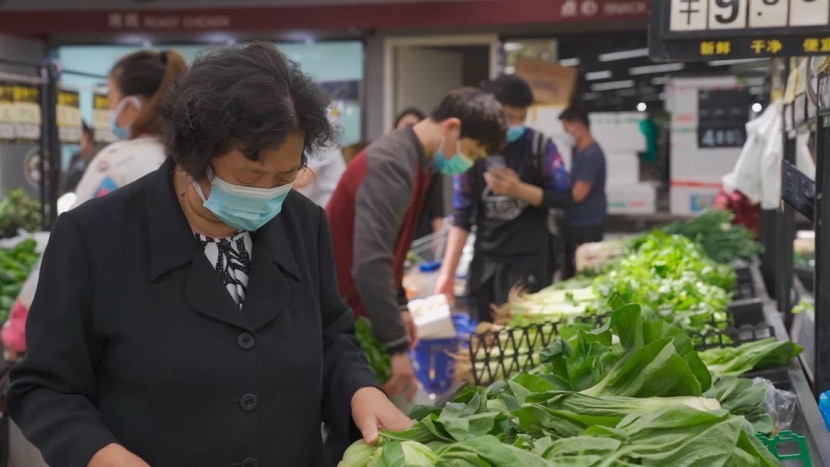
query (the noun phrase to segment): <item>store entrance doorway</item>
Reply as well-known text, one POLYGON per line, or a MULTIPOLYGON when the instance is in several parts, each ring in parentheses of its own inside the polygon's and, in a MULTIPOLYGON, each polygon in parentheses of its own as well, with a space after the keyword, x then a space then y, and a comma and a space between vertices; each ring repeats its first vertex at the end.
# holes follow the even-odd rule
MULTIPOLYGON (((400 37, 388 38, 385 43, 385 58, 384 123, 391 128, 395 117, 403 109, 415 106, 428 114, 448 91, 464 86, 476 87, 483 81, 498 75, 500 46, 497 35, 476 35, 474 36, 444 36, 400 37)), ((451 180, 447 177, 444 188, 445 212, 451 212, 451 180)))

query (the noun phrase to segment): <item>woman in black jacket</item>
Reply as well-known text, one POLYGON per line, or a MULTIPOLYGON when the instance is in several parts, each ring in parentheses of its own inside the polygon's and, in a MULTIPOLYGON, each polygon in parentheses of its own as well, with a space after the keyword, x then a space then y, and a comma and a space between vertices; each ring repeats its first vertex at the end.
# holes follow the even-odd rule
POLYGON ((321 421, 340 437, 360 436, 374 442, 378 428, 405 429, 411 423, 381 392, 353 335, 353 316, 339 298, 325 212, 291 190, 293 179, 305 163, 304 154, 326 144, 334 132, 327 121, 326 101, 315 84, 271 45, 259 44, 216 51, 198 60, 174 90, 168 103, 166 137, 171 158, 156 172, 116 192, 59 216, 44 257, 39 288, 31 309, 27 331, 28 355, 13 371, 7 403, 11 415, 52 466, 303 466, 324 464, 320 432, 321 421))

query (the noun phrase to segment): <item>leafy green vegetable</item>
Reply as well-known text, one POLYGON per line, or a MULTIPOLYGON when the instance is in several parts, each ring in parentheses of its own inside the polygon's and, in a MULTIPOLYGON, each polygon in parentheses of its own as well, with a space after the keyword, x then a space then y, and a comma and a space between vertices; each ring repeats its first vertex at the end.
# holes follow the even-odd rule
POLYGON ((7 251, 0 249, 0 325, 7 320, 11 309, 20 293, 22 286, 38 261, 38 256, 36 251, 37 243, 34 239, 26 239, 7 251))
POLYGON ((42 228, 41 205, 38 201, 28 197, 22 189, 17 189, 5 192, 5 198, 0 204, 0 238, 9 238, 18 235, 18 230, 22 229, 28 232, 37 232, 42 228))
POLYGON ((542 456, 555 465, 606 466, 617 465, 628 465, 673 466, 677 465, 714 466, 776 466, 781 464, 757 439, 746 431, 746 420, 742 417, 730 415, 726 410, 702 412, 683 405, 663 408, 643 415, 632 415, 621 421, 616 427, 596 426, 587 429, 578 437, 564 439, 552 442, 542 456))
POLYGON ((377 340, 372 329, 371 323, 364 317, 360 317, 355 324, 355 334, 368 360, 370 366, 373 372, 380 383, 384 383, 388 381, 391 376, 391 360, 386 350, 377 340))
POLYGON ((337 465, 341 467, 396 467, 400 466, 427 467, 434 466, 438 459, 434 452, 429 447, 414 441, 396 441, 376 446, 370 446, 361 441, 350 446, 344 454, 342 461, 337 465))
POLYGON ((774 431, 773 418, 766 412, 764 404, 766 398, 767 386, 752 380, 733 377, 725 377, 717 380, 704 396, 716 399, 724 409, 735 415, 743 415, 752 426, 756 433, 769 434, 774 431))
POLYGON ((662 228, 663 232, 674 235, 681 235, 699 244, 710 258, 719 263, 730 263, 736 260, 747 260, 751 259, 763 251, 762 245, 754 240, 754 234, 743 226, 731 225, 734 217, 731 212, 716 210, 709 210, 689 220, 673 223, 662 228))
POLYGON ((745 343, 736 347, 715 348, 700 352, 700 357, 712 373, 721 376, 736 376, 756 370, 787 366, 804 348, 790 341, 779 341, 773 337, 761 340, 745 343))
POLYGON ((532 453, 501 442, 493 436, 482 436, 446 446, 437 450, 439 459, 436 465, 440 467, 485 466, 511 466, 534 467, 548 467, 550 464, 538 455, 532 453))

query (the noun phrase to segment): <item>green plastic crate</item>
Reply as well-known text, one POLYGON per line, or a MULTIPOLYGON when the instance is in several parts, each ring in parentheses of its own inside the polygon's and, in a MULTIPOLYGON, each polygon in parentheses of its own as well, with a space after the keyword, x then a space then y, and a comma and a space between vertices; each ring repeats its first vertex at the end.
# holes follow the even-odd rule
POLYGON ((809 451, 806 438, 789 431, 783 431, 773 438, 769 438, 761 434, 756 434, 756 437, 762 441, 770 450, 774 456, 783 462, 788 461, 796 460, 800 461, 802 466, 807 467, 812 467, 809 451), (781 454, 778 450, 778 446, 784 443, 795 443, 799 448, 799 452, 792 454, 781 454))

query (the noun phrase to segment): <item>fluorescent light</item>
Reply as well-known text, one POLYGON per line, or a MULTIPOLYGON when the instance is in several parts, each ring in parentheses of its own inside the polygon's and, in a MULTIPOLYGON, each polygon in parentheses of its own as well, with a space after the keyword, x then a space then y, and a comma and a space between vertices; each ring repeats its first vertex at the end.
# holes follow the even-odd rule
POLYGON ((591 100, 598 99, 601 95, 600 93, 596 92, 585 92, 582 97, 583 100, 591 100))
POLYGON ((664 73, 683 70, 685 67, 685 65, 681 63, 669 63, 671 64, 651 65, 647 66, 635 67, 629 69, 629 75, 639 75, 660 73, 664 73))
POLYGON ((514 52, 519 50, 523 47, 520 43, 516 42, 508 42, 504 44, 504 50, 508 52, 514 52))
POLYGON ((763 109, 763 108, 762 104, 758 103, 756 103, 752 105, 752 111, 756 113, 760 113, 763 109))
POLYGON ((665 85, 669 82, 669 77, 665 76, 661 76, 663 77, 656 77, 651 79, 651 83, 654 85, 659 86, 665 85))
POLYGON ((618 96, 627 97, 631 97, 635 96, 639 94, 637 90, 632 88, 628 88, 620 90, 617 93, 618 96))
POLYGON ((711 61, 707 62, 709 66, 713 67, 720 66, 727 66, 731 65, 747 63, 756 62, 766 62, 768 59, 734 59, 732 60, 719 60, 711 61))
POLYGON ((558 61, 558 65, 565 67, 575 67, 579 65, 580 63, 580 59, 578 58, 570 58, 566 59, 562 59, 558 61))
POLYGON ((647 105, 645 102, 641 102, 637 104, 637 109, 639 112, 643 112, 647 110, 647 105))
POLYGON ((631 88, 635 86, 634 80, 621 80, 595 84, 591 85, 591 91, 605 91, 610 90, 631 88))
POLYGON ((590 72, 585 74, 585 79, 589 81, 601 80, 611 78, 613 75, 610 70, 605 70, 603 71, 590 72))
POLYGON ((761 95, 765 93, 766 91, 765 87, 761 86, 756 86, 752 87, 749 87, 748 90, 749 94, 754 95, 761 95))
POLYGON ((644 48, 638 49, 601 54, 598 56, 599 62, 604 62, 622 60, 635 58, 644 57, 648 56, 649 52, 649 48, 644 48))

